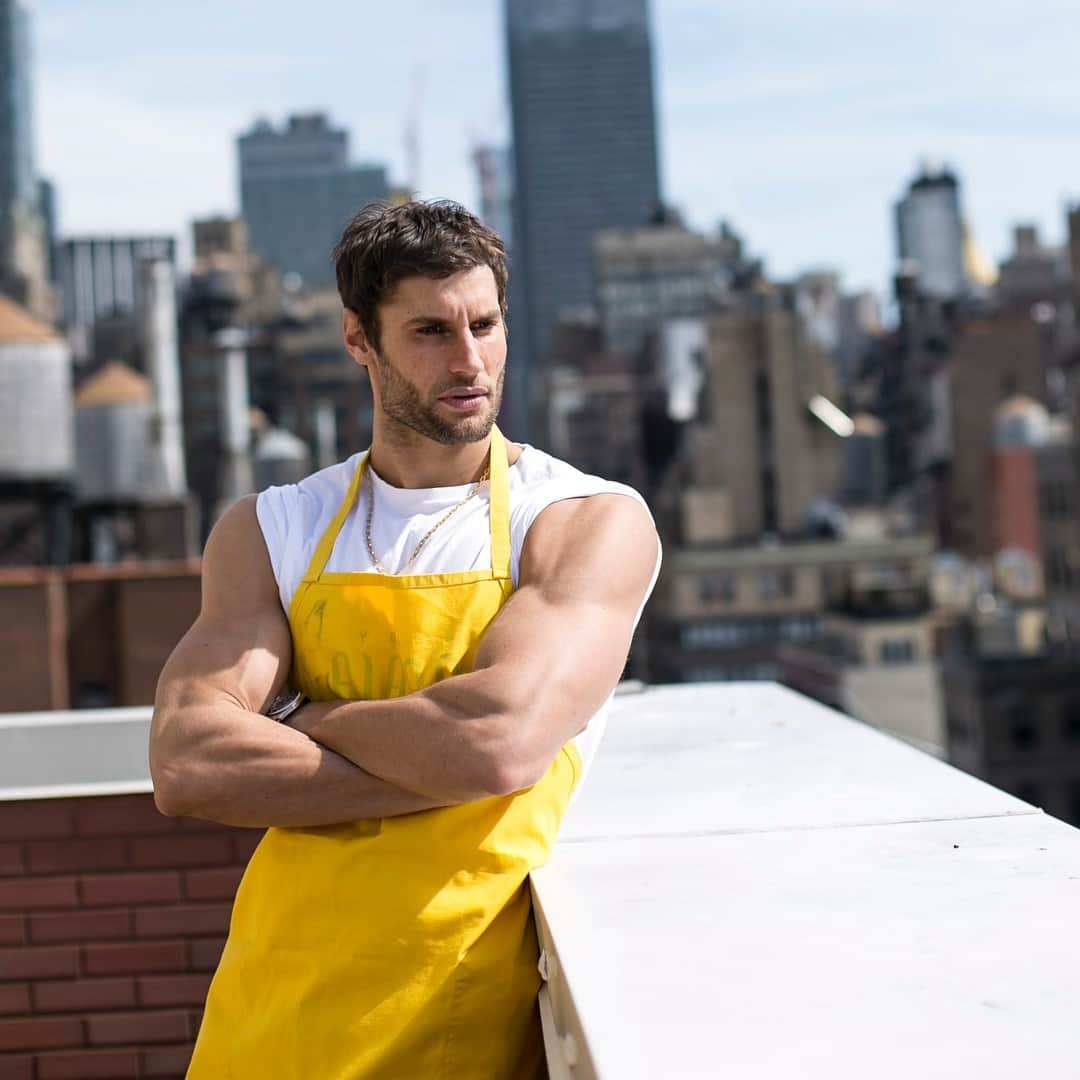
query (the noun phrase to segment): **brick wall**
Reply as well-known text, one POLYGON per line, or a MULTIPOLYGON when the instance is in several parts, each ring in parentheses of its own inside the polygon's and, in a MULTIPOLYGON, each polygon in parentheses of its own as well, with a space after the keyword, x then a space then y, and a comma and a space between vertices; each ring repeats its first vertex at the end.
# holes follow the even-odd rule
POLYGON ((0 1077, 4 1080, 75 1080, 182 1077, 189 1059, 206 991, 226 935, 232 900, 241 872, 261 833, 183 819, 168 819, 157 813, 150 794, 0 803, 0 1077))
POLYGON ((196 560, 151 563, 128 563, 47 568, 0 569, 0 653, 6 661, 0 668, 0 697, 7 712, 70 708, 144 705, 152 703, 157 679, 164 662, 197 615, 200 601, 200 562, 196 560))

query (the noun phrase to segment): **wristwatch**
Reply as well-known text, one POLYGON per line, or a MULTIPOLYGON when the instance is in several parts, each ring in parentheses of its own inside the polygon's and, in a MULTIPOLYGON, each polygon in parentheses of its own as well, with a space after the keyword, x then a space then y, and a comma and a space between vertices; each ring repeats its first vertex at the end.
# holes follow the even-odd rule
POLYGON ((297 691, 287 685, 275 696, 265 711, 265 715, 274 721, 282 722, 309 700, 301 691, 297 691))

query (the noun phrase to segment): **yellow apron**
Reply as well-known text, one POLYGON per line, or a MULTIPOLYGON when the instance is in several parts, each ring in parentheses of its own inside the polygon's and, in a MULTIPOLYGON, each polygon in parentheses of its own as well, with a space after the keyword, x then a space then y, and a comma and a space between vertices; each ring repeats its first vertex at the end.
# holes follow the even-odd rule
MULTIPOLYGON (((568 744, 539 783, 525 792, 409 815, 327 827, 268 830, 253 856, 237 893, 228 941, 210 991, 188 1078, 192 1080, 356 1080, 360 1078, 516 1080, 546 1075, 536 1005, 539 980, 527 874, 547 859, 581 766, 576 749, 568 744)), ((491 441, 490 484, 491 570, 406 576, 323 572, 339 531, 355 503, 367 457, 359 466, 341 507, 320 542, 290 608, 295 684, 315 700, 392 698, 471 669, 480 638, 511 593, 508 473, 505 444, 496 428, 491 441)))

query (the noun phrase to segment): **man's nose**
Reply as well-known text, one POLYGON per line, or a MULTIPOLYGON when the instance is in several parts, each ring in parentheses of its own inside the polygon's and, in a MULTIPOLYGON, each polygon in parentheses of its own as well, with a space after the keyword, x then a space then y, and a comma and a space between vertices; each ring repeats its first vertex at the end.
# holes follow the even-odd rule
POLYGON ((458 373, 478 374, 484 370, 484 364, 479 343, 470 329, 466 329, 462 334, 458 336, 452 354, 451 370, 458 373))

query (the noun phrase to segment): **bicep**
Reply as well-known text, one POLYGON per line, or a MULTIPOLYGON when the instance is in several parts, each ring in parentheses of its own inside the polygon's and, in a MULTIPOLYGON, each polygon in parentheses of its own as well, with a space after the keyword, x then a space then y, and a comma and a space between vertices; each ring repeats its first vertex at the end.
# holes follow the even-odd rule
POLYGON ((260 712, 287 677, 291 661, 291 638, 251 499, 242 501, 230 509, 213 530, 204 554, 202 604, 199 616, 167 661, 159 681, 157 708, 227 701, 251 712, 260 712))
POLYGON ((489 629, 478 651, 477 670, 487 670, 518 710, 532 704, 545 711, 559 737, 580 731, 609 695, 623 671, 637 618, 655 575, 659 544, 651 519, 642 506, 624 495, 603 495, 557 503, 545 510, 531 529, 523 551, 520 586, 489 629))

